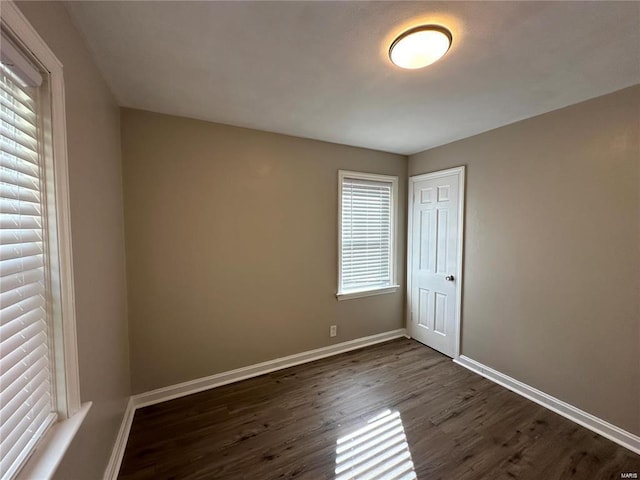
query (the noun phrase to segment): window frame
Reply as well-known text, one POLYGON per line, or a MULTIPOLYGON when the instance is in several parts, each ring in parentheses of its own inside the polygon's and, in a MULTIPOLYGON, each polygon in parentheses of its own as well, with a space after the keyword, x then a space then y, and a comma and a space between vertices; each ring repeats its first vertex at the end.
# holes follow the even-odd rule
POLYGON ((42 148, 43 154, 43 190, 46 200, 47 251, 52 317, 51 355, 53 360, 52 382, 57 418, 55 422, 37 443, 15 478, 48 477, 52 476, 91 406, 91 401, 81 405, 77 343, 70 215, 66 123, 63 66, 13 1, 3 1, 0 17, 2 28, 18 46, 30 55, 47 74, 45 89, 46 101, 40 101, 45 123, 42 148))
POLYGON ((338 301, 365 297, 396 292, 399 287, 397 280, 397 261, 398 223, 397 219, 398 215, 398 176, 360 172, 345 170, 338 170, 338 217, 337 221, 338 225, 338 280, 336 297, 338 301), (369 181, 391 183, 391 196, 390 198, 391 226, 390 252, 389 256, 391 277, 390 284, 380 287, 371 287, 359 290, 342 290, 342 259, 343 255, 342 240, 343 227, 342 222, 342 200, 343 182, 345 178, 369 181))

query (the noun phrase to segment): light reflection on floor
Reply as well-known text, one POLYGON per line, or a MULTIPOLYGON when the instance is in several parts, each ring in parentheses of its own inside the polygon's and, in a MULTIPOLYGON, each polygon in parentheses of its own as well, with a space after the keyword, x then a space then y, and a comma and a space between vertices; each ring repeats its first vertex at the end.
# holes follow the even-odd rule
POLYGON ((336 459, 335 480, 413 480, 417 478, 399 412, 387 409, 367 422, 366 425, 338 439, 336 449, 336 459))

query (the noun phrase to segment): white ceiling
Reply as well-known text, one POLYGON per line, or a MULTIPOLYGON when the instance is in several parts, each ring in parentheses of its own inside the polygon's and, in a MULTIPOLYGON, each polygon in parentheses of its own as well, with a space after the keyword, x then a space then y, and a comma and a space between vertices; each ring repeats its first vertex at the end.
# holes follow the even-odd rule
POLYGON ((66 3, 75 21, 85 35, 96 60, 119 103, 124 106, 405 154, 420 151, 639 83, 640 79, 640 2, 301 2, 88 2, 66 3), (413 25, 426 22, 446 25, 454 35, 453 47, 442 60, 422 70, 406 71, 391 65, 386 51, 394 36, 413 25))

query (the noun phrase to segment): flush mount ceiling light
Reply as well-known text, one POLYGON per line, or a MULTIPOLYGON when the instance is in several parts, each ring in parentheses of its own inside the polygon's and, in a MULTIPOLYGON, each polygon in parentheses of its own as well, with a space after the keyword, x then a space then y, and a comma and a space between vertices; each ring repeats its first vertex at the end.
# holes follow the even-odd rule
POLYGON ((396 38, 389 48, 389 57, 394 64, 402 68, 409 69, 417 69, 425 67, 435 62, 443 56, 448 50, 452 42, 452 35, 450 31, 442 26, 434 25, 422 25, 406 31, 396 38))

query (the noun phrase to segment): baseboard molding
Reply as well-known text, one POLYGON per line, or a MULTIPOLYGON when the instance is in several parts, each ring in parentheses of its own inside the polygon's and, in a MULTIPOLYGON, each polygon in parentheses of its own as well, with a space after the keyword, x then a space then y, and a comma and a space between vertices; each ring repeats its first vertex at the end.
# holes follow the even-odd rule
POLYGON ((406 336, 405 328, 386 332, 304 352, 217 374, 146 392, 134 396, 136 408, 140 408, 192 394, 268 373, 278 370, 317 360, 390 340, 406 336))
POLYGON ((233 370, 134 395, 130 397, 112 453, 104 475, 104 480, 116 480, 119 472, 136 409, 178 398, 261 375, 328 357, 395 339, 403 337, 409 338, 407 331, 403 328, 336 344, 288 356, 233 370))
POLYGON ((528 385, 465 356, 459 356, 454 362, 546 408, 594 432, 599 434, 639 455, 640 453, 640 437, 624 430, 610 423, 528 385))
POLYGON ((103 477, 104 480, 117 480, 118 475, 125 451, 130 431, 136 408, 133 397, 129 397, 122 421, 111 456, 103 477))

